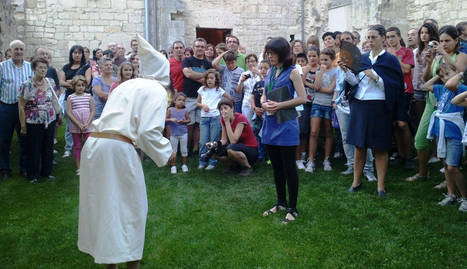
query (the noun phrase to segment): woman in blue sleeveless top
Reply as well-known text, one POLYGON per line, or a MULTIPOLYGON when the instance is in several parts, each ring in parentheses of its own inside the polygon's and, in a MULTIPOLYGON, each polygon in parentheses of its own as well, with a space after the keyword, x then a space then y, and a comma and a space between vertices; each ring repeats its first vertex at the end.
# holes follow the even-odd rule
POLYGON ((266 145, 274 172, 274 177, 277 194, 277 204, 270 209, 264 212, 262 216, 267 216, 275 213, 278 211, 287 209, 287 213, 283 221, 284 224, 294 220, 298 215, 297 207, 298 185, 298 176, 295 163, 296 148, 299 144, 299 127, 297 119, 293 117, 287 120, 281 120, 277 113, 282 113, 288 109, 293 115, 295 107, 306 102, 305 91, 301 76, 292 64, 292 57, 289 43, 283 38, 274 38, 267 43, 266 50, 269 59, 272 66, 265 80, 265 92, 261 98, 261 103, 266 112, 266 116, 263 124, 262 135, 262 143, 266 145), (290 95, 290 99, 282 102, 277 102, 270 100, 270 94, 274 89, 278 89, 285 86, 288 90, 290 95), (287 184, 289 196, 289 203, 287 203, 286 194, 286 184, 287 184))

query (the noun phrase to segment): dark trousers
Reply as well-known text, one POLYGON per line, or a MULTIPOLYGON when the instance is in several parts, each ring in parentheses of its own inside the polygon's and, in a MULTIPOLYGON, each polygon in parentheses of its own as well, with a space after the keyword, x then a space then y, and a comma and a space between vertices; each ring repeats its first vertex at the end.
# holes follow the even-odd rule
POLYGON ((298 176, 296 168, 295 158, 296 150, 296 146, 278 146, 266 145, 267 149, 273 169, 274 173, 274 178, 276 187, 278 203, 282 205, 287 206, 286 194, 286 183, 288 188, 289 200, 288 207, 296 210, 298 193, 298 176))
POLYGON ((40 176, 49 176, 52 170, 53 154, 53 142, 55 126, 55 121, 54 121, 45 128, 43 124, 27 124, 27 132, 26 136, 27 142, 28 159, 27 168, 27 175, 29 180, 36 179, 40 176))
POLYGON ((0 172, 11 174, 10 161, 10 148, 13 135, 13 131, 16 129, 20 146, 20 157, 19 166, 20 172, 25 172, 26 170, 27 157, 25 144, 26 142, 24 137, 20 135, 20 126, 18 110, 18 104, 5 104, 0 102, 0 172))

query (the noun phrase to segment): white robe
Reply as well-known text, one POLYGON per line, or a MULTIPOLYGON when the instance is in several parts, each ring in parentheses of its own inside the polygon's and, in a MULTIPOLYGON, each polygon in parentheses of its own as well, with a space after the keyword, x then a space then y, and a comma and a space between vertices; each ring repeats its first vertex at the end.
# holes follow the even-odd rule
MULTIPOLYGON (((137 260, 141 260, 144 246, 145 229, 148 207, 146 189, 142 167, 134 147, 128 143, 112 139, 89 137, 84 146, 81 155, 78 245, 80 250, 93 256, 96 263, 112 264, 137 260)), ((103 132, 120 134, 129 138, 159 166, 165 165, 172 152, 170 142, 161 135, 164 127, 167 102, 167 96, 166 91, 157 81, 138 78, 123 83, 114 90, 108 100, 100 118, 93 122, 95 132, 103 132)))

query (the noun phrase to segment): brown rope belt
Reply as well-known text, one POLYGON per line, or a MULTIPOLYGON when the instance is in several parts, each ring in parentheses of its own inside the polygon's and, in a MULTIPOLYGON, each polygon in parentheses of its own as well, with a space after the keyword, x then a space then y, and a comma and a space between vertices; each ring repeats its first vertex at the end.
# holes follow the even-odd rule
POLYGON ((89 135, 92 137, 99 138, 103 138, 112 139, 128 143, 132 145, 133 145, 133 143, 131 139, 125 136, 119 134, 100 132, 93 132, 89 135))

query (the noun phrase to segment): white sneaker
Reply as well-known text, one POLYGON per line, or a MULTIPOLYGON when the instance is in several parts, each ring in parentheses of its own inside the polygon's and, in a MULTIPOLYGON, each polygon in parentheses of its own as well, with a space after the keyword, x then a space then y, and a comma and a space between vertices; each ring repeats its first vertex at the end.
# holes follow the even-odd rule
POLYGON ((440 172, 440 173, 444 174, 445 172, 445 168, 444 167, 439 170, 440 172))
POLYGON ((53 154, 57 154, 58 152, 58 151, 54 149, 53 152, 53 154))
POLYGON ((62 156, 62 158, 66 158, 71 156, 71 152, 67 150, 66 150, 62 156))
POLYGON ((58 139, 54 138, 54 142, 53 143, 54 145, 57 144, 57 140, 58 139))
POLYGON ((210 164, 204 169, 207 170, 212 170, 216 167, 215 166, 210 164))
POLYGON ((183 164, 181 168, 182 168, 182 172, 188 172, 188 166, 184 164, 183 164))
POLYGON ((324 171, 332 171, 332 169, 330 161, 327 159, 323 161, 324 171))
POLYGON ((459 201, 461 204, 459 208, 458 209, 458 210, 463 212, 467 212, 467 198, 461 198, 459 201))
POLYGON ((431 157, 428 161, 428 163, 436 163, 440 161, 440 159, 436 157, 431 157))
POLYGON ((301 156, 300 157, 302 161, 304 161, 306 157, 306 152, 301 152, 301 156))
POLYGON ((349 166, 348 166, 346 170, 341 172, 342 175, 349 175, 353 174, 353 167, 349 166))
POLYGON ((305 171, 311 173, 313 173, 315 169, 315 166, 313 162, 309 161, 306 166, 305 171))
POLYGON ((377 181, 377 179, 374 174, 375 173, 369 172, 368 173, 364 173, 366 178, 371 182, 372 181, 377 181))
POLYGON ((344 155, 340 152, 335 152, 333 156, 333 158, 337 159, 342 157, 344 155))
POLYGON ((445 195, 445 198, 439 202, 438 201, 438 205, 443 206, 457 202, 457 198, 456 195, 445 195))
POLYGON ((76 171, 76 175, 78 175, 79 177, 80 173, 80 169, 77 169, 76 171))
POLYGON ((204 165, 200 164, 198 165, 198 169, 203 169, 206 167, 204 165))
POLYGON ((296 160, 296 164, 298 169, 300 170, 304 170, 305 168, 305 167, 302 161, 300 160, 296 160))
POLYGON ((176 166, 171 166, 171 174, 176 174, 177 173, 177 169, 176 166))

